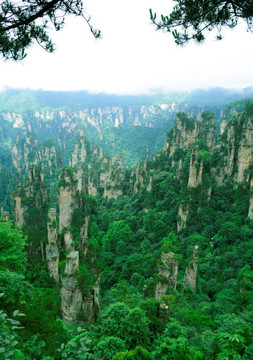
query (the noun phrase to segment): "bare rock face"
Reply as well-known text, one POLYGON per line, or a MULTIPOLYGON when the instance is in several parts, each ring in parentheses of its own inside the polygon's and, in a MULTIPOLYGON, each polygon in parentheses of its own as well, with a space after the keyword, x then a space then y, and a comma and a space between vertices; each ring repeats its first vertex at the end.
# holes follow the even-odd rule
POLYGON ((33 219, 33 226, 36 222, 38 228, 45 225, 46 226, 43 212, 45 208, 47 208, 48 203, 48 199, 47 192, 44 180, 44 176, 40 169, 35 165, 29 169, 28 175, 29 179, 25 185, 19 187, 12 195, 14 203, 15 217, 15 222, 17 226, 21 228, 23 224, 24 224, 30 221, 27 217, 28 211, 28 206, 24 199, 30 203, 29 207, 32 206, 36 209, 37 217, 33 219))
POLYGON ((220 161, 212 170, 212 172, 218 185, 223 185, 227 181, 233 181, 235 186, 239 183, 250 183, 250 169, 253 165, 253 155, 252 151, 253 135, 253 117, 245 114, 234 116, 228 123, 220 139, 217 149, 222 156, 220 161))
POLYGON ((25 143, 24 144, 24 163, 27 171, 32 164, 36 164, 37 165, 41 163, 41 153, 39 150, 39 145, 37 139, 36 139, 31 135, 33 134, 27 134, 25 143))
POLYGON ((61 175, 60 183, 59 202, 59 229, 60 233, 63 229, 70 227, 73 212, 77 206, 76 201, 76 197, 77 183, 75 178, 70 168, 66 168, 61 175))
POLYGON ((46 245, 46 256, 48 267, 49 273, 51 277, 53 277, 56 283, 56 286, 58 289, 59 285, 59 272, 58 268, 59 262, 59 252, 58 247, 56 244, 52 243, 46 245))
POLYGON ((215 146, 215 126, 214 115, 212 112, 208 111, 203 111, 201 115, 200 121, 198 122, 199 134, 199 139, 204 140, 208 147, 209 151, 213 151, 213 150, 215 146))
POLYGON ((53 145, 49 146, 43 146, 41 150, 41 159, 42 167, 44 170, 49 172, 49 175, 53 175, 55 170, 60 164, 58 164, 57 155, 56 145, 53 145))
POLYGON ((58 290, 59 286, 59 272, 58 268, 59 262, 59 251, 57 243, 57 235, 56 214, 56 209, 52 208, 48 211, 47 233, 48 239, 48 243, 46 246, 46 257, 50 276, 53 277, 56 283, 56 287, 58 290))
MULTIPOLYGON (((12 161, 12 162, 14 166, 17 170, 19 174, 20 174, 22 167, 21 165, 22 161, 22 155, 19 146, 17 144, 13 144, 11 151, 12 161)), ((18 143, 19 139, 17 136, 17 141, 18 143)))
MULTIPOLYGON (((89 228, 90 215, 84 215, 84 223, 80 230, 80 235, 78 244, 73 244, 73 236, 71 230, 71 224, 74 210, 79 206, 85 207, 85 204, 80 203, 80 199, 78 196, 76 177, 68 169, 61 175, 60 182, 61 186, 60 189, 59 206, 60 230, 62 231, 64 248, 67 253, 65 269, 64 272, 65 276, 61 278, 62 282, 61 297, 61 304, 63 320, 69 322, 81 321, 87 323, 94 321, 99 311, 98 293, 99 291, 99 275, 94 272, 91 265, 84 271, 89 271, 94 280, 94 286, 90 287, 85 283, 85 277, 82 273, 87 266, 86 261, 89 260, 90 265, 94 259, 94 254, 89 253, 88 228, 89 228), (84 254, 84 259, 80 262, 80 253, 84 254)), ((86 188, 78 190, 82 193, 86 188)))
POLYGON ((48 220, 47 224, 48 242, 51 243, 56 243, 57 239, 57 234, 56 217, 56 209, 54 208, 50 208, 48 212, 48 220))
POLYGON ((85 260, 86 259, 89 247, 88 246, 88 228, 90 219, 90 215, 86 215, 88 216, 85 216, 85 223, 81 229, 80 233, 81 245, 81 249, 84 255, 85 260))
POLYGON ((199 263, 198 254, 198 245, 195 245, 193 252, 192 258, 188 264, 185 271, 184 282, 184 287, 189 287, 193 290, 192 291, 196 293, 197 291, 197 279, 198 261, 199 263))
POLYGON ((253 145, 253 116, 244 117, 242 121, 242 131, 241 129, 242 134, 241 138, 239 142, 237 163, 238 169, 237 177, 236 181, 239 183, 244 182, 249 182, 250 178, 250 174, 249 174, 248 170, 252 165, 253 167, 253 153, 252 149, 253 145))
POLYGON ((72 154, 72 158, 70 162, 70 166, 74 167, 76 164, 80 163, 84 163, 86 159, 87 155, 87 142, 85 136, 82 136, 76 144, 74 150, 72 154))
POLYGON ((60 295, 61 295, 61 305, 63 320, 67 322, 73 322, 77 321, 78 317, 78 314, 80 314, 82 307, 83 302, 81 289, 80 288, 77 279, 76 279, 72 277, 62 277, 61 279, 62 283, 62 287, 60 295))
POLYGON ((147 168, 148 161, 146 160, 142 163, 137 165, 136 169, 132 170, 130 181, 133 189, 133 193, 137 193, 144 187, 146 187, 147 191, 151 191, 152 187, 152 174, 153 170, 152 169, 148 171, 147 168))
POLYGON ((61 304, 63 320, 67 322, 74 322, 78 320, 83 322, 88 323, 95 321, 100 310, 99 302, 98 298, 99 294, 99 278, 95 284, 88 292, 84 290, 86 285, 85 283, 81 283, 85 280, 79 275, 80 268, 79 257, 79 251, 72 251, 68 254, 64 272, 65 276, 61 278, 62 282, 61 297, 61 304))
POLYGON ((26 179, 26 174, 33 165, 38 165, 42 168, 46 175, 53 175, 58 166, 61 165, 61 160, 59 164, 57 153, 56 144, 52 140, 47 141, 44 145, 40 144, 36 138, 31 133, 27 133, 25 139, 22 139, 21 136, 17 135, 15 144, 13 144, 11 152, 12 156, 12 162, 14 166, 17 170, 19 175, 26 179))
POLYGON ((25 213, 27 210, 27 206, 22 205, 22 200, 20 196, 15 196, 13 197, 15 209, 15 221, 16 225, 20 228, 25 224, 25 220, 24 217, 25 213))
POLYGON ((104 165, 102 170, 100 174, 100 183, 104 188, 104 197, 109 200, 112 199, 117 199, 118 197, 123 195, 122 182, 123 184, 124 176, 124 170, 123 159, 121 155, 117 154, 113 157, 111 165, 107 158, 104 158, 103 163, 104 165))
POLYGON ((171 252, 167 253, 162 253, 161 258, 161 263, 159 266, 158 271, 158 276, 159 280, 156 285, 155 294, 155 299, 159 301, 161 297, 167 293, 168 288, 176 289, 177 281, 178 267, 179 261, 175 258, 175 254, 171 252))
POLYGON ((223 122, 220 123, 220 134, 222 135, 224 132, 227 125, 227 121, 225 119, 221 121, 223 122))
POLYGON ((197 187, 202 182, 203 166, 203 158, 199 159, 199 150, 198 146, 197 146, 193 148, 192 151, 190 162, 190 167, 188 183, 188 187, 197 187))
MULTIPOLYGON (((212 152, 215 146, 215 125, 213 115, 214 114, 208 111, 203 111, 199 120, 190 118, 184 113, 179 113, 177 114, 175 123, 172 129, 168 133, 165 141, 164 150, 167 157, 171 159, 171 165, 173 166, 177 163, 177 177, 180 181, 185 175, 182 171, 182 163, 180 157, 182 153, 186 153, 194 143, 198 140, 204 141, 207 146, 208 150, 212 152)), ((190 183, 189 187, 195 187, 195 183, 201 181, 201 168, 199 174, 199 179, 196 178, 197 175, 191 172, 189 181, 195 178, 192 185, 190 183)), ((198 156, 196 148, 195 151, 193 149, 192 155, 191 162, 196 163, 194 156, 198 156)), ((191 171, 195 170, 192 166, 191 171)))
POLYGON ((187 220, 189 212, 189 204, 180 204, 178 212, 177 229, 178 232, 182 229, 186 227, 187 220))
POLYGON ((68 254, 66 262, 65 271, 64 269, 65 276, 61 277, 62 285, 61 294, 60 292, 61 298, 61 304, 63 319, 64 321, 71 322, 77 321, 78 316, 81 310, 83 301, 83 297, 79 282, 73 275, 77 274, 79 270, 79 251, 73 251, 68 254))
POLYGON ((91 289, 90 296, 85 298, 84 299, 82 306, 82 312, 84 317, 84 321, 87 323, 95 322, 100 311, 99 298, 99 282, 91 289))
POLYGON ((179 148, 183 150, 188 149, 189 145, 196 141, 198 137, 199 130, 197 125, 197 121, 192 120, 188 118, 188 116, 184 113, 180 113, 176 115, 176 120, 174 125, 170 132, 169 132, 165 142, 164 149, 168 154, 169 157, 173 156, 177 148, 179 148))
POLYGON ((251 179, 250 188, 250 192, 249 207, 248 216, 252 221, 253 219, 253 178, 251 179))
POLYGON ((71 276, 77 272, 79 267, 79 252, 77 251, 73 251, 68 254, 65 269, 64 271, 67 276, 71 276))

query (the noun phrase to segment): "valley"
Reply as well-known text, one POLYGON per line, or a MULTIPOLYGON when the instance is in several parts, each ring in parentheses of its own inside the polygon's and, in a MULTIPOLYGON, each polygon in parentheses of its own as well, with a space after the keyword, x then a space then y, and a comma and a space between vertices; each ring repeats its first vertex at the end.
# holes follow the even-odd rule
POLYGON ((0 351, 4 359, 46 360, 69 359, 119 360, 136 359, 168 360, 253 359, 253 311, 253 110, 252 93, 250 89, 239 95, 220 90, 215 91, 152 97, 102 97, 81 94, 56 94, 19 92, 9 95, 1 94, 0 121, 0 206, 1 210, 0 235, 0 276, 1 314, 0 351))

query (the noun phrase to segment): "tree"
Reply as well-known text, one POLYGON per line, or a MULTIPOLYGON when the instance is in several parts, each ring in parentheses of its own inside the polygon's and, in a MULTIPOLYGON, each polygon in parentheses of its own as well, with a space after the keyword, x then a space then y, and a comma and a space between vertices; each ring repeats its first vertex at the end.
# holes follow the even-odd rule
POLYGON ((3 271, 7 271, 7 270, 18 273, 23 274, 25 269, 26 255, 24 250, 27 243, 27 239, 23 234, 21 230, 20 230, 10 222, 0 222, 0 270, 3 271))
POLYGON ((252 2, 245 0, 176 0, 176 5, 168 16, 161 15, 161 20, 157 20, 157 15, 150 10, 150 19, 156 26, 158 30, 162 29, 169 32, 171 32, 177 45, 183 45, 192 39, 198 42, 202 42, 205 40, 206 32, 216 29, 217 33, 216 36, 217 40, 221 40, 222 36, 221 32, 222 28, 226 26, 233 29, 241 19, 245 21, 247 25, 248 31, 253 32, 253 6, 252 2))
POLYGON ((54 46, 47 32, 52 24, 57 32, 59 30, 63 27, 66 15, 73 15, 81 17, 86 21, 92 33, 96 38, 100 37, 100 31, 94 29, 90 23, 90 18, 85 15, 82 0, 49 0, 45 1, 37 0, 22 0, 22 2, 3 0, 0 5, 0 52, 6 60, 7 59, 22 60, 27 54, 26 49, 35 41, 45 49, 46 51, 51 52, 54 50, 54 46))

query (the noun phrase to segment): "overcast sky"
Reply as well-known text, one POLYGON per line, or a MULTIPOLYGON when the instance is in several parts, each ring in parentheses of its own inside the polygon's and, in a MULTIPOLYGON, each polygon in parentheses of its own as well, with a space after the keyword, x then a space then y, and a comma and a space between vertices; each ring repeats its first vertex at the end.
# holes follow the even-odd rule
POLYGON ((48 54, 37 45, 29 49, 28 56, 23 62, 17 63, 0 61, 0 90, 5 87, 20 88, 30 88, 50 90, 87 90, 93 92, 101 92, 123 94, 143 94, 157 91, 186 90, 219 86, 235 89, 253 86, 253 34, 247 33, 244 24, 237 29, 224 31, 225 38, 219 42, 214 40, 215 34, 210 34, 208 41, 201 45, 189 44, 182 48, 175 45, 171 35, 156 31, 150 23, 149 16, 149 8, 167 14, 173 2, 169 0, 88 0, 84 2, 95 26, 101 29, 103 37, 99 41, 93 38, 84 20, 69 17, 67 26, 58 33, 53 33, 53 39, 56 45, 56 50, 54 54, 48 54))

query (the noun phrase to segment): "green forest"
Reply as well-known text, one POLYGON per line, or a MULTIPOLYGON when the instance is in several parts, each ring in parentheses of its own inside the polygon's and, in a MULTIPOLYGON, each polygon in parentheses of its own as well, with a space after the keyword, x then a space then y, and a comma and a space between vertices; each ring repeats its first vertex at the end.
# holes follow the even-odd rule
MULTIPOLYGON (((225 107, 215 102, 206 105, 196 116, 191 112, 181 111, 168 118, 164 112, 159 113, 157 127, 122 127, 103 130, 103 139, 95 142, 96 132, 85 133, 61 125, 65 120, 59 117, 47 122, 38 118, 36 123, 45 134, 41 137, 34 131, 17 131, 1 116, 1 130, 0 205, 1 209, 0 238, 0 358, 4 360, 78 360, 253 360, 253 99, 233 101, 225 107), (117 145, 113 148, 109 147, 113 141, 117 145), (107 144, 101 145, 106 138, 107 144)), ((200 104, 203 95, 195 93, 200 104)))

